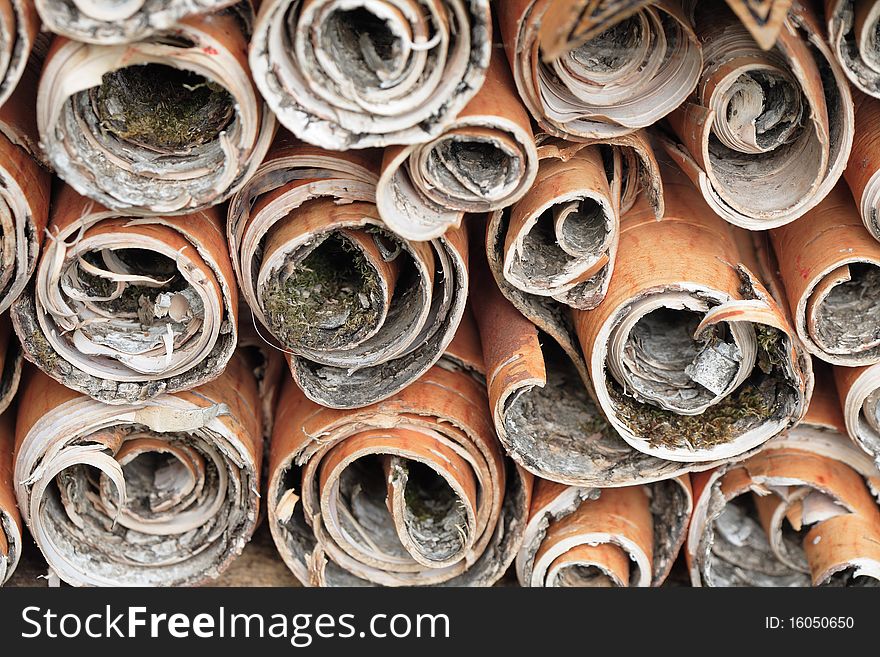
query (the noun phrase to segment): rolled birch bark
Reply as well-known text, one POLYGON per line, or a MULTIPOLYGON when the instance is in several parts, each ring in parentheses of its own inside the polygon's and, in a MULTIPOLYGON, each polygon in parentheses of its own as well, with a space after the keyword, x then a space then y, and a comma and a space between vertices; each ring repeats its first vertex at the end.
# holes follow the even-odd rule
POLYGON ((311 586, 381 585, 386 586, 489 586, 502 577, 520 547, 531 493, 532 478, 505 457, 493 429, 481 373, 469 368, 481 362, 478 337, 466 321, 445 357, 414 383, 380 404, 346 411, 324 408, 310 401, 289 381, 282 392, 272 445, 267 503, 271 532, 282 558, 299 580, 311 586))
POLYGON ((0 413, 0 587, 10 579, 16 568, 20 558, 23 544, 22 539, 22 527, 21 518, 16 503, 13 485, 12 468, 14 441, 14 417, 12 412, 0 413))
POLYGON ((854 367, 834 367, 834 376, 843 410, 846 432, 854 442, 876 462, 880 464, 880 363, 868 366, 854 367))
POLYGON ((178 21, 192 15, 211 13, 235 4, 238 0, 123 0, 119 2, 109 2, 105 0, 35 0, 36 7, 45 28, 55 33, 77 41, 102 45, 120 44, 140 40, 162 31, 174 28, 178 21))
POLYGON ((863 222, 867 229, 876 240, 880 241, 880 101, 864 94, 854 92, 855 122, 855 136, 849 162, 844 172, 844 177, 851 191, 863 222))
POLYGON ((762 49, 768 50, 774 46, 779 34, 783 27, 786 16, 792 4, 792 0, 726 0, 728 4, 762 49))
POLYGON ((510 205, 522 198, 532 186, 538 169, 538 157, 529 117, 522 105, 503 54, 495 52, 492 57, 486 80, 479 92, 447 127, 438 136, 423 144, 387 147, 384 152, 381 173, 376 194, 380 216, 389 228, 406 239, 420 240, 438 238, 449 226, 459 226, 465 212, 474 213, 493 211, 510 205))
POLYGON ((76 190, 108 208, 133 215, 186 214, 220 203, 244 184, 262 160, 272 140, 275 128, 274 118, 254 87, 246 60, 247 36, 238 16, 230 11, 207 16, 187 18, 170 31, 131 44, 98 46, 57 37, 52 44, 39 85, 37 119, 42 147, 58 175, 76 190))
POLYGON ((40 166, 33 156, 36 152, 38 139, 33 119, 34 100, 31 89, 20 88, 11 102, 0 107, 0 313, 5 312, 24 289, 36 266, 47 222, 51 180, 50 174, 40 166))
MULTIPOLYGON (((596 307, 606 295, 618 249, 620 216, 632 207, 638 195, 643 191, 659 218, 663 213, 663 193, 660 172, 646 135, 640 132, 611 139, 581 143, 566 142, 546 135, 538 135, 539 166, 536 180, 526 197, 509 208, 491 213, 487 228, 487 254, 491 269, 504 293, 517 305, 535 303, 559 304, 585 310, 596 307)), ((524 311, 533 320, 532 313, 524 311)))
POLYGON ((837 59, 848 78, 858 89, 880 99, 880 41, 877 36, 880 32, 880 4, 872 0, 825 0, 824 4, 828 35, 828 40, 837 59))
POLYGON ((713 214, 683 176, 670 172, 664 183, 667 204, 664 219, 657 221, 649 205, 641 200, 622 220, 619 255, 605 301, 595 311, 575 312, 575 326, 599 406, 614 430, 636 450, 664 459, 687 463, 736 459, 794 425, 805 413, 812 385, 810 360, 800 345, 786 313, 756 274, 759 264, 750 233, 736 229, 713 214))
POLYGON ((244 361, 235 358, 221 377, 191 391, 160 396, 143 405, 108 406, 72 391, 32 368, 20 399, 16 432, 15 480, 18 503, 28 527, 48 563, 63 581, 73 585, 177 586, 199 584, 219 575, 241 551, 253 532, 258 516, 260 459, 262 452, 258 392, 252 375, 244 361))
POLYGON ((497 4, 498 20, 519 93, 529 111, 543 130, 557 137, 575 140, 616 137, 653 124, 685 101, 696 85, 702 64, 699 41, 694 31, 691 19, 676 0, 662 0, 643 7, 572 50, 561 52, 553 61, 546 61, 541 49, 541 29, 553 29, 556 8, 551 0, 508 0, 497 4))
POLYGON ((668 120, 677 140, 664 140, 665 149, 698 187, 712 210, 729 222, 751 230, 771 229, 791 222, 815 206, 831 191, 844 170, 853 143, 854 123, 852 100, 846 78, 822 38, 822 31, 808 7, 795 0, 774 48, 764 52, 733 14, 717 1, 698 4, 695 25, 703 44, 704 66, 694 97, 671 114, 668 120))
POLYGON ((16 89, 26 70, 40 32, 40 19, 34 6, 33 0, 1 0, 0 5, 0 106, 5 104, 16 89))
POLYGON ((880 585, 880 469, 843 435, 843 422, 830 373, 817 386, 805 422, 766 444, 759 453, 744 461, 693 476, 695 507, 688 534, 686 554, 694 586, 850 586, 880 585))
POLYGON ((530 511, 523 544, 516 558, 517 577, 522 586, 557 587, 636 587, 659 586, 664 582, 683 543, 692 507, 692 499, 689 478, 685 475, 652 484, 618 488, 595 489, 571 487, 539 479, 535 481, 530 511))
POLYGON ((842 182, 820 203, 798 221, 770 232, 798 337, 809 352, 826 362, 844 366, 866 365, 880 362, 880 245, 866 230, 848 189, 842 182))
POLYGON ((266 0, 260 6, 250 49, 250 63, 257 86, 282 125, 304 141, 335 150, 426 142, 440 134, 477 92, 484 81, 492 44, 489 0, 266 0))
POLYGON ((238 302, 234 273, 228 255, 223 222, 215 207, 184 216, 131 218, 99 206, 62 185, 54 200, 49 237, 32 286, 13 304, 13 321, 27 359, 65 386, 109 404, 130 404, 166 393, 192 388, 219 376, 231 358, 237 342, 238 302))
POLYGON ((8 408, 16 394, 21 376, 23 358, 20 346, 16 337, 13 332, 9 315, 5 313, 0 316, 0 348, 2 352, 0 356, 0 415, 8 408))
POLYGON ((229 206, 228 237, 243 294, 258 321, 285 350, 293 377, 311 400, 335 408, 353 408, 369 405, 395 394, 429 369, 449 344, 461 320, 467 297, 467 237, 463 229, 451 228, 443 236, 427 242, 409 242, 390 232, 380 220, 375 201, 379 153, 372 151, 331 152, 299 143, 285 134, 280 136, 266 160, 229 206))

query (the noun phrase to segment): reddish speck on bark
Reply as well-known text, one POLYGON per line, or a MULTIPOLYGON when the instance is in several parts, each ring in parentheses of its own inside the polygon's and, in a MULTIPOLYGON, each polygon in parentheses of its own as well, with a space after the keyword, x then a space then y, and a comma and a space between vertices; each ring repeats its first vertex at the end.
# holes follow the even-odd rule
POLYGON ((219 53, 218 52, 215 48, 211 46, 206 46, 208 47, 203 48, 203 52, 210 55, 216 55, 219 53))

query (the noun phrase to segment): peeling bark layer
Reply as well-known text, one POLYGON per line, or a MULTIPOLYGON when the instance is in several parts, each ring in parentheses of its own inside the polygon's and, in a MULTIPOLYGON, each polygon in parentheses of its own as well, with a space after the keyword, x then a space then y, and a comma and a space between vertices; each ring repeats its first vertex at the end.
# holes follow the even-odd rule
POLYGON ((837 365, 856 366, 880 362, 880 245, 867 231, 845 185, 841 182, 823 201, 800 220, 770 232, 798 336, 808 351, 824 361, 837 365))
MULTIPOLYGON (((510 207, 491 213, 487 227, 487 255, 491 269, 503 292, 516 304, 537 304, 560 305, 586 310, 596 307, 606 295, 618 249, 620 216, 633 206, 639 194, 643 193, 659 218, 663 213, 663 192, 659 168, 645 133, 639 132, 611 139, 574 143, 543 135, 537 136, 539 163, 537 177, 527 196, 510 207)), ((534 321, 533 313, 522 311, 534 321)))
POLYGON ((762 50, 738 19, 719 2, 706 2, 697 4, 695 26, 703 44, 704 66, 694 96, 668 117, 676 138, 663 141, 667 151, 699 189, 713 211, 730 223, 752 230, 769 229, 790 223, 818 204, 831 191, 843 172, 853 143, 854 123, 852 100, 846 78, 823 40, 823 32, 810 10, 798 0, 794 4, 772 50, 762 50))
POLYGON ((880 4, 872 0, 825 0, 824 5, 829 41, 835 56, 849 79, 860 90, 875 97, 880 97, 880 42, 877 37, 880 32, 880 4))
MULTIPOLYGON (((0 5, 0 106, 4 105, 10 98, 22 79, 27 77, 26 70, 39 35, 40 27, 40 20, 32 0, 1 0, 0 5)), ((35 65, 40 65, 36 60, 35 65)))
POLYGON ((487 212, 506 207, 522 198, 531 188, 537 172, 538 158, 529 117, 522 105, 503 54, 494 52, 486 79, 479 92, 447 127, 439 135, 423 144, 407 146, 390 146, 384 150, 381 174, 377 189, 377 205, 382 219, 390 229, 407 239, 421 240, 439 237, 450 226, 459 226, 465 213, 487 212))
POLYGON ((532 478, 506 458, 495 435, 480 374, 468 366, 480 362, 479 342, 473 327, 466 321, 447 355, 418 380, 380 404, 347 412, 319 407, 289 382, 282 393, 272 445, 268 499, 268 514, 272 534, 283 559, 301 582, 315 586, 378 585, 389 586, 489 586, 503 576, 520 546, 531 493, 532 478))
POLYGON ((33 117, 34 107, 33 88, 28 89, 23 86, 16 93, 11 101, 0 107, 0 313, 5 312, 24 289, 36 266, 48 216, 51 179, 49 174, 35 159, 38 139, 33 117))
POLYGON ((14 572, 20 558, 22 549, 22 529, 21 518, 16 503, 13 485, 12 468, 14 441, 14 417, 12 412, 0 413, 0 586, 10 579, 14 572))
POLYGON ((522 586, 573 587, 636 587, 659 586, 664 582, 683 543, 692 505, 689 478, 685 475, 657 483, 630 487, 598 489, 570 487, 540 479, 536 480, 523 545, 516 559, 517 576, 522 586))
POLYGON ((13 304, 13 321, 27 359, 62 384, 108 404, 129 404, 200 385, 222 373, 237 344, 238 294, 221 216, 214 207, 184 216, 131 218, 101 207, 63 185, 55 196, 47 243, 32 286, 13 304))
POLYGON ((553 31, 565 3, 554 3, 550 0, 508 0, 497 5, 499 24, 519 93, 529 111, 543 130, 557 137, 576 140, 616 137, 649 126, 665 116, 685 101, 696 85, 702 63, 699 43, 690 18, 676 0, 662 0, 623 14, 610 13, 606 29, 580 45, 564 52, 551 44, 551 52, 559 55, 548 61, 542 50, 542 30, 553 31))
POLYGON ((693 586, 880 586, 880 469, 843 435, 844 424, 829 372, 817 387, 804 422, 783 435, 768 442, 759 453, 742 462, 693 476, 695 507, 688 534, 687 554, 693 586))
POLYGON ((780 303, 757 277, 758 261, 750 234, 735 228, 713 215, 696 192, 678 172, 670 171, 664 182, 667 205, 663 219, 657 222, 652 209, 642 200, 622 219, 619 255, 606 299, 597 309, 587 312, 575 311, 575 327, 599 406, 614 430, 634 449, 662 459, 690 463, 737 458, 791 427, 805 414, 813 377, 809 362, 780 303))
POLYGON ((232 199, 229 207, 228 236, 243 293, 257 320, 285 350, 293 377, 311 400, 335 408, 354 408, 371 404, 395 394, 429 369, 450 342, 464 312, 467 295, 467 238, 463 229, 452 228, 441 237, 425 242, 409 242, 388 231, 379 217, 375 202, 378 162, 376 151, 330 152, 296 142, 286 135, 280 135, 270 154, 243 190, 232 199))
POLYGON ((241 551, 255 529, 258 513, 261 433, 257 387, 247 365, 236 357, 221 377, 192 391, 160 396, 144 405, 109 406, 73 392, 33 369, 22 389, 16 431, 15 483, 18 502, 28 527, 48 563, 63 581, 73 585, 177 586, 199 584, 219 575, 241 551))
POLYGON ((55 33, 78 41, 103 45, 126 43, 143 39, 156 33, 174 28, 178 21, 192 15, 210 13, 235 4, 237 0, 123 0, 119 3, 106 0, 35 0, 35 4, 45 28, 55 33))
POLYGON ((52 44, 39 85, 37 120, 42 147, 58 175, 81 194, 90 197, 110 209, 135 215, 186 214, 220 203, 242 186, 260 163, 274 135, 275 119, 256 91, 246 61, 247 36, 237 15, 230 11, 202 17, 187 18, 173 29, 131 44, 94 46, 58 37, 52 44))
POLYGON ((424 142, 437 136, 473 97, 484 81, 491 50, 491 19, 488 0, 357 0, 348 3, 337 0, 268 0, 260 6, 250 50, 250 64, 258 87, 281 123, 302 140, 335 150, 424 142))
POLYGON ((15 397, 19 384, 21 375, 23 358, 20 346, 13 332, 11 322, 8 314, 4 313, 0 318, 0 348, 2 352, 0 356, 0 415, 7 409, 15 397))

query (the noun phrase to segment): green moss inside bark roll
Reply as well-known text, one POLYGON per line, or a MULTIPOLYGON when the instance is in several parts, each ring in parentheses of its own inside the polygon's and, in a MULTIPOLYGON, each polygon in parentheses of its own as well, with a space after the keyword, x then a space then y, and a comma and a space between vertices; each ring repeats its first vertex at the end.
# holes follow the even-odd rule
POLYGON ((229 124, 234 116, 235 106, 232 96, 221 86, 193 72, 158 64, 145 64, 120 69, 104 74, 102 84, 91 91, 91 99, 102 128, 123 140, 159 150, 177 151, 194 147, 214 141, 229 124))
POLYGON ((336 234, 327 238, 298 263, 289 263, 287 271, 279 272, 265 287, 263 295, 267 320, 275 335, 286 345, 303 345, 315 347, 336 347, 354 341, 377 325, 382 301, 378 274, 361 251, 343 236, 336 234))

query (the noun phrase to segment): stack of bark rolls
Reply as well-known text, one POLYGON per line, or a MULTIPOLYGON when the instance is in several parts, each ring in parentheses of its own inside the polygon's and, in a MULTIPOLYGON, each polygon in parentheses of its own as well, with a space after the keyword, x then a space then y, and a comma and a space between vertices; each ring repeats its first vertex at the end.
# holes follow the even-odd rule
POLYGON ((8 582, 29 551, 65 584, 188 586, 213 581, 231 565, 263 522, 280 559, 305 586, 659 586, 670 579, 700 586, 864 586, 880 581, 880 0, 771 0, 757 18, 744 0, 0 0, 0 449, 0 584, 8 582))

